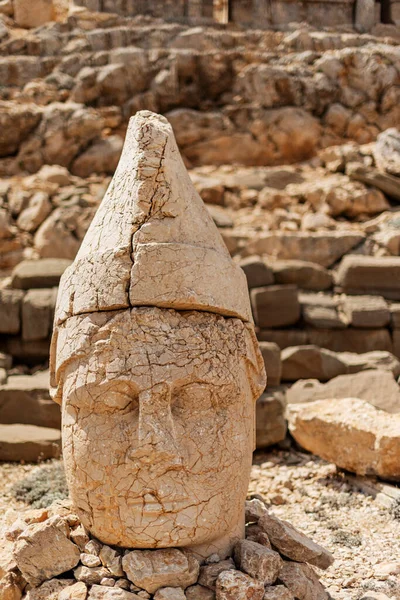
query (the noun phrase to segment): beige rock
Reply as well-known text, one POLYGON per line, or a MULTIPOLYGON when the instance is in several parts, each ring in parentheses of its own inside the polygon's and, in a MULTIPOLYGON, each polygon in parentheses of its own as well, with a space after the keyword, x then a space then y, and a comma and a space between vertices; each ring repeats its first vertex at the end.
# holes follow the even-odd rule
POLYGON ((4 577, 0 579, 0 600, 21 600, 22 596, 21 588, 23 587, 21 582, 18 577, 15 573, 9 573, 4 577))
POLYGON ((106 545, 104 545, 100 552, 99 557, 103 565, 108 568, 111 574, 117 577, 121 577, 124 576, 124 572, 122 568, 122 557, 120 553, 106 545))
POLYGON ((351 255, 345 257, 342 261, 337 272, 337 283, 344 292, 354 294, 379 294, 386 298, 393 299, 400 299, 400 257, 376 257, 351 255))
POLYGON ((367 402, 354 398, 332 399, 307 404, 291 405, 288 414, 290 431, 298 443, 308 450, 335 464, 344 469, 363 475, 374 474, 386 479, 400 480, 400 444, 399 440, 400 422, 400 414, 389 414, 372 406, 367 402))
POLYGON ((40 587, 34 588, 29 590, 23 600, 59 600, 59 595, 65 588, 69 587, 74 584, 74 580, 70 579, 50 579, 49 581, 45 581, 40 587))
POLYGON ((395 128, 391 128, 378 135, 373 151, 373 155, 377 166, 379 170, 398 176, 400 173, 400 132, 395 128))
POLYGON ((287 393, 287 398, 288 404, 293 404, 331 399, 358 398, 365 401, 379 409, 383 410, 389 413, 400 413, 400 391, 399 386, 395 380, 392 373, 379 370, 367 370, 356 374, 348 375, 342 375, 334 378, 326 384, 322 384, 315 380, 303 381, 299 381, 293 385, 287 393))
POLYGON ((309 565, 299 563, 285 562, 279 576, 280 579, 294 596, 297 600, 328 600, 329 596, 320 582, 314 571, 309 565))
POLYGON ((266 371, 267 375, 267 386, 275 386, 279 385, 281 380, 282 366, 281 362, 280 349, 278 345, 274 343, 268 342, 260 342, 259 344, 261 353, 263 358, 266 371))
POLYGON ((389 307, 384 298, 377 296, 370 296, 364 295, 362 296, 347 296, 342 303, 342 309, 350 325, 354 327, 371 328, 385 327, 390 323, 390 316, 389 307))
POLYGON ((255 288, 251 290, 251 298, 253 311, 256 324, 262 328, 287 326, 296 323, 300 317, 300 305, 298 299, 298 295, 296 286, 290 285, 284 286, 272 285, 267 287, 255 288))
POLYGON ((267 587, 264 594, 263 600, 295 600, 295 598, 291 591, 286 587, 282 585, 267 587))
POLYGON ((216 600, 263 600, 264 588, 263 583, 256 580, 249 576, 238 571, 224 571, 218 576, 216 587, 216 600))
POLYGON ((89 585, 98 584, 105 578, 110 577, 110 571, 104 567, 94 567, 90 568, 82 565, 77 567, 74 571, 74 575, 77 580, 89 585))
POLYGON ((340 359, 336 353, 314 345, 298 346, 285 348, 282 352, 281 356, 282 360, 282 381, 296 381, 299 379, 316 379, 320 381, 327 381, 341 374, 345 374, 347 370, 345 364, 340 359))
POLYGON ((123 568, 131 582, 144 589, 149 593, 153 593, 162 587, 167 587, 171 585, 179 586, 185 588, 196 583, 199 573, 199 564, 192 554, 187 554, 177 549, 165 549, 153 551, 145 551, 134 550, 123 557, 123 568))
POLYGON ((86 600, 87 596, 87 589, 86 585, 82 582, 77 582, 65 588, 59 593, 58 600, 86 600))
POLYGON ((260 500, 256 498, 250 500, 246 500, 245 507, 245 515, 246 523, 254 522, 258 522, 259 518, 268 512, 266 505, 260 500))
POLYGON ((22 303, 22 339, 26 341, 45 339, 49 337, 51 332, 52 320, 56 299, 56 290, 44 289, 31 289, 26 294, 22 303))
POLYGON ((71 176, 67 168, 55 164, 53 165, 45 165, 35 174, 35 178, 41 181, 57 184, 60 187, 68 185, 71 183, 71 176))
POLYGON ((301 293, 298 298, 301 305, 303 318, 305 322, 315 328, 338 329, 344 329, 348 325, 347 320, 340 310, 340 301, 338 297, 322 294, 301 293))
POLYGON ((287 428, 286 421, 284 415, 286 403, 285 393, 279 388, 267 388, 267 391, 261 395, 256 404, 256 445, 257 449, 266 448, 285 439, 287 428))
POLYGON ((292 259, 294 260, 278 261, 271 262, 271 266, 276 283, 281 284, 296 284, 300 289, 322 291, 331 288, 333 283, 333 278, 330 272, 320 265, 304 261, 292 259))
MULTIPOLYGON (((92 223, 77 258, 61 279, 51 357, 53 398, 62 404, 64 455, 70 494, 84 526, 103 543, 131 548, 189 548, 203 558, 217 551, 222 558, 229 554, 235 541, 244 534, 244 505, 254 446, 254 419, 255 401, 265 387, 265 372, 251 320, 245 274, 232 261, 211 218, 193 188, 177 151, 170 127, 164 118, 144 112, 132 119, 125 147, 114 179, 92 223), (112 415, 113 435, 108 434, 112 415), (81 436, 83 418, 86 435, 81 436)), ((150 572, 158 553, 125 555, 123 564, 141 556, 150 572)), ((157 587, 180 584, 176 580, 158 582, 157 587)))
POLYGON ((209 564, 201 567, 199 576, 198 581, 199 584, 212 590, 215 590, 216 586, 216 581, 218 577, 221 572, 229 570, 236 570, 235 564, 232 559, 227 559, 213 564, 209 564))
POLYGON ((328 568, 333 562, 333 556, 325 549, 311 540, 305 535, 286 522, 281 520, 267 512, 258 521, 259 526, 266 532, 271 543, 281 554, 297 562, 306 562, 315 565, 322 569, 328 568))
POLYGON ((80 557, 80 560, 83 565, 90 568, 95 567, 97 567, 101 565, 101 561, 99 557, 95 555, 91 554, 82 553, 80 557))
POLYGON ((21 322, 20 316, 22 299, 24 295, 20 290, 0 289, 0 334, 15 334, 19 333, 21 322))
POLYGON ((15 424, 0 425, 0 460, 10 462, 15 461, 34 462, 38 462, 52 458, 58 458, 61 453, 61 435, 59 430, 46 427, 40 427, 33 425, 15 424))
POLYGON ((80 555, 79 550, 67 537, 68 528, 65 522, 58 517, 54 517, 44 522, 28 526, 19 537, 14 548, 14 555, 18 567, 26 581, 36 587, 45 580, 70 570, 79 562, 80 555))
POLYGON ((32 10, 32 5, 26 0, 14 0, 14 18, 18 26, 26 28, 34 28, 44 24, 54 19, 54 13, 53 0, 38 0, 35 4, 35 10, 32 10))
POLYGON ((14 545, 12 541, 2 536, 1 542, 0 553, 0 580, 10 572, 14 571, 17 567, 15 559, 13 555, 13 551, 14 545))
POLYGON ((239 263, 246 276, 247 282, 249 289, 261 287, 270 285, 274 283, 274 276, 271 269, 258 257, 247 257, 239 263))
POLYGON ((46 193, 38 191, 34 194, 30 200, 27 208, 20 213, 17 222, 18 227, 22 230, 32 233, 37 229, 50 213, 52 209, 52 206, 46 193))
POLYGON ((14 269, 12 273, 12 279, 11 283, 13 288, 28 290, 32 288, 52 288, 58 286, 61 275, 72 262, 67 259, 53 259, 30 260, 26 260, 19 263, 14 269))
POLYGON ((139 600, 140 596, 134 593, 129 592, 120 588, 112 587, 107 587, 99 585, 93 585, 90 590, 88 597, 88 600, 139 600))
POLYGON ((256 542, 247 539, 238 541, 235 547, 235 561, 239 569, 255 579, 262 582, 265 585, 270 585, 275 582, 284 563, 278 553, 256 542))
POLYGON ((174 587, 165 587, 158 590, 154 596, 154 600, 186 600, 186 596, 182 588, 174 587))
POLYGON ((187 600, 215 600, 216 596, 214 591, 204 587, 200 585, 194 585, 186 588, 185 593, 187 600))

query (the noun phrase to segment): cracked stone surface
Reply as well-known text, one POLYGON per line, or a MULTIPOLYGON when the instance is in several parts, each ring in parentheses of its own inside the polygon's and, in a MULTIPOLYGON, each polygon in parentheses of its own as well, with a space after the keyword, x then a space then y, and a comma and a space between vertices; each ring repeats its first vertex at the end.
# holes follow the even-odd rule
POLYGON ((193 187, 178 152, 172 130, 165 118, 143 111, 132 118, 120 164, 74 263, 65 272, 60 283, 51 355, 51 381, 53 398, 62 404, 63 426, 63 451, 70 494, 84 526, 103 543, 130 548, 190 548, 201 558, 217 552, 222 559, 230 553, 235 542, 244 536, 244 506, 254 446, 255 402, 265 387, 265 370, 253 328, 245 275, 231 259, 215 225, 193 187))

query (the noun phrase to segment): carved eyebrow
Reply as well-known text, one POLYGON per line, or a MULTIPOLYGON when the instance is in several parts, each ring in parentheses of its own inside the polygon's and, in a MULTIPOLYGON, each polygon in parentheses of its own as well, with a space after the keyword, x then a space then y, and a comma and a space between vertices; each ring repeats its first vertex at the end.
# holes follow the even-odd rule
POLYGON ((136 383, 131 380, 126 379, 119 379, 115 378, 117 379, 95 381, 83 384, 75 389, 80 390, 85 389, 88 393, 92 393, 94 390, 98 390, 99 394, 106 391, 118 392, 122 394, 127 394, 131 393, 138 394, 139 392, 139 388, 136 383), (121 389, 121 385, 126 386, 129 390, 121 389))

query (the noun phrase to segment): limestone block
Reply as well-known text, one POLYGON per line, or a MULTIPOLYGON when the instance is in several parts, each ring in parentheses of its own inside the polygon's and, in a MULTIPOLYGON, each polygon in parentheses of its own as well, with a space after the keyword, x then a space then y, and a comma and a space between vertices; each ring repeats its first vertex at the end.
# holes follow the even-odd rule
POLYGON ((339 375, 344 375, 347 371, 347 367, 337 354, 324 348, 312 345, 298 346, 285 348, 282 352, 282 381, 296 381, 299 379, 316 379, 320 381, 327 381, 339 375))
POLYGON ((299 293, 299 301, 301 305, 302 315, 305 322, 313 327, 329 329, 345 329, 348 322, 340 310, 340 302, 338 297, 321 294, 299 293))
POLYGON ((14 360, 24 364, 30 363, 31 364, 36 364, 47 361, 48 359, 50 348, 50 338, 30 341, 23 340, 22 337, 16 336, 8 336, 0 342, 0 347, 2 351, 5 351, 13 356, 14 360))
POLYGON ((314 542, 287 522, 279 519, 269 513, 265 513, 258 521, 259 526, 265 531, 272 545, 283 555, 292 560, 299 562, 305 562, 317 566, 322 569, 327 569, 333 562, 333 557, 329 551, 314 542))
POLYGON ((266 371, 267 375, 267 386, 276 386, 280 384, 282 369, 281 358, 280 353, 280 349, 278 345, 272 342, 260 342, 259 344, 261 353, 263 358, 266 371))
POLYGON ((400 299, 400 257, 377 257, 353 255, 349 255, 342 260, 337 273, 337 284, 343 292, 351 294, 377 294, 383 296, 384 298, 397 300, 400 299))
POLYGON ((88 597, 88 600, 139 600, 140 596, 120 588, 112 587, 107 587, 100 585, 93 585, 90 590, 88 597))
POLYGON ((263 600, 264 586, 262 582, 258 581, 247 575, 238 571, 225 571, 218 576, 216 587, 216 600, 263 600))
POLYGON ((354 327, 365 328, 375 328, 384 327, 388 325, 390 321, 390 317, 389 306, 383 297, 377 296, 370 296, 364 295, 362 296, 347 296, 342 302, 342 309, 347 318, 350 325, 354 327))
POLYGON ((261 395, 256 404, 256 448, 261 449, 266 448, 272 445, 276 444, 285 439, 287 430, 286 421, 284 417, 286 402, 284 392, 279 389, 271 388, 261 395))
POLYGON ((306 330, 305 334, 308 341, 306 343, 314 345, 337 352, 344 352, 363 353, 377 350, 391 352, 393 348, 392 340, 388 329, 363 329, 349 328, 341 330, 335 329, 323 329, 311 328, 306 330))
POLYGON ((319 264, 294 259, 292 260, 285 260, 272 262, 271 266, 276 283, 281 284, 292 284, 297 285, 300 289, 307 290, 323 291, 331 288, 333 284, 333 278, 330 272, 319 264))
POLYGON ((314 571, 309 565, 298 563, 286 562, 280 574, 280 579, 294 596, 296 598, 301 598, 305 600, 329 600, 329 595, 323 587, 314 571))
POLYGON ((276 327, 276 328, 294 324, 300 319, 300 305, 298 299, 297 287, 292 285, 282 286, 273 285, 268 287, 257 288, 251 289, 251 298, 254 316, 256 324, 261 328, 276 327))
POLYGON ((288 390, 286 395, 288 404, 294 404, 335 398, 340 399, 351 397, 361 399, 369 403, 377 408, 393 414, 400 412, 400 391, 399 386, 394 378, 392 373, 379 370, 368 370, 355 374, 341 375, 324 384, 322 384, 315 380, 308 380, 298 381, 288 390))
POLYGON ((32 288, 52 288, 58 286, 61 276, 67 267, 71 264, 71 260, 65 259, 55 259, 50 258, 46 259, 21 261, 14 269, 12 273, 12 287, 17 289, 28 290, 32 288))
POLYGON ((212 590, 216 590, 216 581, 220 573, 227 570, 235 570, 235 564, 232 559, 226 559, 213 564, 208 564, 201 567, 198 582, 199 584, 212 590))
POLYGON ((68 539, 68 528, 65 521, 59 517, 53 517, 42 523, 29 525, 19 537, 15 545, 14 554, 18 567, 26 581, 35 587, 47 579, 68 571, 78 564, 80 556, 79 548, 68 539))
POLYGON ((53 20, 54 18, 54 11, 53 0, 36 0, 35 2, 34 11, 31 3, 26 0, 14 0, 14 19, 17 25, 24 28, 33 28, 38 27, 53 20))
POLYGON ((0 334, 19 334, 21 323, 21 306, 24 293, 18 290, 0 289, 0 334))
POLYGON ((31 289, 25 294, 22 304, 22 338, 26 341, 30 341, 44 339, 48 338, 51 332, 52 320, 56 299, 57 290, 45 289, 31 289))
POLYGON ((274 276, 271 269, 260 259, 257 257, 248 257, 240 261, 240 266, 243 270, 246 276, 247 282, 249 289, 261 287, 270 285, 274 283, 274 276))
POLYGON ((173 585, 185 588, 196 583, 199 573, 199 564, 192 554, 183 552, 177 549, 164 549, 160 550, 151 551, 143 550, 135 550, 125 555, 123 559, 123 568, 129 580, 136 585, 144 589, 150 593, 156 592, 159 588, 166 587, 173 585))
POLYGON ((342 231, 327 232, 299 232, 295 233, 279 232, 273 232, 259 235, 247 245, 246 249, 247 255, 268 255, 278 260, 297 259, 318 264, 324 267, 330 267, 353 248, 362 242, 365 236, 361 234, 357 233, 342 231))
POLYGON ((275 582, 284 563, 278 553, 260 544, 247 540, 241 540, 236 544, 234 556, 237 567, 255 579, 262 582, 265 585, 270 585, 275 582))
POLYGON ((360 399, 348 397, 347 398, 322 400, 306 404, 291 405, 288 414, 290 431, 297 442, 309 451, 349 471, 362 475, 376 475, 384 479, 400 480, 400 415, 387 413, 360 399))
POLYGON ((10 424, 0 425, 0 460, 5 461, 12 461, 37 462, 53 458, 58 458, 61 453, 61 435, 60 430, 30 425, 10 424))

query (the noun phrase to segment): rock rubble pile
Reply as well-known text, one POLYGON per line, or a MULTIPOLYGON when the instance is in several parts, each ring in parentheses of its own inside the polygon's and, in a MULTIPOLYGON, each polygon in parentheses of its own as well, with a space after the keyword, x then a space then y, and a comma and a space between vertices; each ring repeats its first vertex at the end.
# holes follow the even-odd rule
POLYGON ((0 567, 0 600, 140 600, 248 600, 328 600, 329 596, 320 582, 314 568, 327 569, 333 562, 332 555, 288 523, 273 516, 258 498, 246 502, 246 538, 236 543, 232 557, 221 559, 215 553, 200 564, 194 555, 182 549, 131 550, 107 546, 90 537, 75 514, 69 501, 56 502, 47 509, 28 510, 13 521, 13 514, 8 514, 8 525, 1 534, 0 567))

